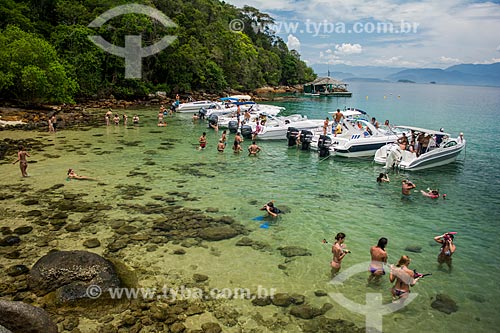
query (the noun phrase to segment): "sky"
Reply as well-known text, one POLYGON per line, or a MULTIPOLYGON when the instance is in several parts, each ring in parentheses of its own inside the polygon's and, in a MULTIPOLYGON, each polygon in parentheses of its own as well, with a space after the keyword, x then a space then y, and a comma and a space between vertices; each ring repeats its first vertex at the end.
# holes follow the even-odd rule
POLYGON ((397 67, 428 68, 443 68, 462 63, 486 64, 500 62, 500 0, 489 1, 441 0, 429 1, 375 0, 228 0, 226 2, 241 8, 246 5, 254 7, 274 18, 275 22, 272 28, 287 44, 289 48, 297 50, 308 64, 341 64, 361 66, 367 65, 397 67))

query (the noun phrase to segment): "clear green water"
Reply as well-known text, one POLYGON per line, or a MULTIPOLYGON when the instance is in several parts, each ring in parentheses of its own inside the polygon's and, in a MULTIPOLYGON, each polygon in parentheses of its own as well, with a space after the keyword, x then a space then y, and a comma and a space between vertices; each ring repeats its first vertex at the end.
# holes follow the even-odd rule
MULTIPOLYGON (((316 298, 313 291, 340 292, 355 302, 363 303, 367 292, 383 293, 385 302, 390 302, 390 284, 387 278, 380 286, 366 287, 366 272, 355 275, 340 287, 329 285, 330 247, 321 243, 322 238, 332 241, 337 232, 347 233, 346 245, 353 252, 345 258, 342 270, 369 260, 369 249, 381 236, 388 237, 389 261, 394 264, 403 253, 413 258, 412 267, 421 272, 432 272, 433 276, 420 281, 412 290, 420 296, 403 310, 383 317, 384 332, 495 332, 500 324, 498 315, 500 292, 496 285, 499 269, 497 234, 499 230, 500 185, 497 178, 500 159, 494 128, 500 117, 500 88, 428 85, 356 83, 350 86, 353 98, 304 98, 272 103, 287 106, 287 113, 301 113, 313 118, 321 118, 338 107, 353 106, 366 111, 380 121, 438 129, 442 127, 454 136, 463 131, 468 142, 467 150, 457 163, 432 170, 410 173, 392 173, 390 184, 376 185, 375 178, 382 169, 369 159, 356 160, 336 159, 321 161, 315 154, 287 148, 285 142, 260 142, 263 152, 256 158, 233 154, 230 148, 233 136, 229 136, 227 152, 220 154, 215 150, 219 135, 207 129, 205 124, 194 124, 188 115, 176 115, 168 120, 167 128, 156 128, 156 109, 136 110, 141 118, 141 127, 104 126, 86 131, 62 131, 54 136, 47 133, 0 132, 0 138, 34 137, 53 145, 40 152, 32 151, 30 160, 38 161, 28 167, 29 179, 20 179, 19 167, 0 163, 3 184, 29 184, 35 189, 47 188, 56 183, 65 183, 65 190, 85 194, 91 199, 111 204, 114 208, 106 213, 109 220, 129 217, 121 204, 153 202, 151 197, 173 191, 187 192, 200 200, 184 202, 185 206, 203 209, 216 206, 222 214, 233 216, 251 230, 250 238, 268 243, 273 250, 264 252, 234 245, 236 239, 208 244, 208 248, 189 248, 183 257, 165 255, 166 248, 150 253, 137 245, 120 251, 128 265, 149 271, 139 278, 144 288, 163 281, 174 272, 188 276, 198 272, 210 276, 210 287, 275 288, 280 292, 297 292, 305 295, 310 303, 319 306, 328 301, 335 305, 326 316, 346 319, 364 326, 364 317, 348 311, 327 297, 316 298), (452 273, 437 268, 436 258, 439 250, 432 237, 447 231, 458 231, 452 273), (414 192, 411 201, 401 201, 399 181, 407 176, 421 189, 438 187, 448 200, 432 200, 414 192), (251 219, 262 214, 258 208, 270 199, 291 210, 267 229, 259 228, 260 223, 251 219), (313 256, 299 257, 286 264, 287 270, 280 270, 277 266, 286 262, 276 248, 287 245, 295 245, 309 249, 313 256), (431 308, 431 298, 439 293, 447 294, 458 303, 458 312, 448 315, 431 308), (141 185, 151 187, 144 197, 125 201, 119 194, 116 184, 141 185), (70 166, 80 174, 96 177, 107 185, 99 186, 94 182, 65 181, 66 171, 70 166), (196 150, 198 137, 207 130, 208 146, 204 151, 196 150), (409 245, 422 246, 422 253, 410 253, 403 250, 409 245), (139 171, 147 174, 130 177, 130 171, 139 171), (47 157, 42 154, 58 154, 59 158, 47 157), (146 165, 146 161, 154 161, 156 165, 146 165), (125 145, 136 140, 137 146, 125 145)), ((270 318, 277 308, 254 308, 247 302, 235 302, 235 306, 245 317, 259 311, 270 318)), ((81 240, 73 235, 57 243, 59 249, 82 249, 81 240)), ((104 243, 111 231, 104 221, 92 234, 104 243)), ((2 225, 22 225, 22 218, 3 220, 2 225)), ((12 210, 26 209, 17 202, 5 201, 12 210)), ((293 332, 299 329, 289 325, 283 330, 293 332)), ((129 116, 136 111, 127 110, 129 116)))

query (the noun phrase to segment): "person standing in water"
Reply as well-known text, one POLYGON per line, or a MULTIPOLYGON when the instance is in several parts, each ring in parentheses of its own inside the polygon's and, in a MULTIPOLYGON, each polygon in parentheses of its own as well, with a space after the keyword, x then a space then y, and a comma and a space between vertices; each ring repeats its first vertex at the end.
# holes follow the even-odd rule
POLYGON ((406 298, 408 298, 410 291, 410 286, 414 286, 420 277, 415 277, 415 272, 408 268, 411 261, 409 257, 403 254, 399 260, 396 266, 391 265, 391 269, 389 278, 391 283, 397 281, 391 290, 393 302, 404 302, 406 298))
POLYGON ((207 143, 206 132, 203 132, 199 139, 199 148, 197 149, 201 150, 205 148, 207 143))
POLYGON ((339 271, 341 267, 341 262, 347 253, 351 253, 346 248, 345 250, 344 242, 346 235, 343 233, 338 233, 335 238, 336 241, 332 247, 332 251, 333 257, 331 263, 331 277, 333 278, 339 271))
POLYGON ((23 145, 19 145, 18 148, 18 159, 11 164, 14 164, 18 162, 20 163, 20 169, 23 177, 28 177, 27 170, 28 165, 26 157, 30 157, 29 153, 26 151, 25 150, 23 145))
POLYGON ((376 246, 373 246, 370 248, 371 260, 369 271, 371 273, 367 281, 370 282, 374 279, 378 281, 382 275, 385 275, 385 271, 383 265, 387 263, 387 253, 385 249, 388 242, 387 238, 383 237, 379 239, 379 240, 376 246))
POLYGON ((440 252, 437 259, 440 267, 441 267, 443 263, 446 263, 451 273, 452 265, 452 256, 456 249, 454 242, 454 235, 451 233, 445 233, 445 234, 434 237, 435 241, 441 244, 440 252))
POLYGON ((261 150, 261 148, 257 145, 255 141, 253 141, 251 145, 248 148, 248 152, 249 152, 248 156, 257 156, 257 152, 258 154, 261 150))

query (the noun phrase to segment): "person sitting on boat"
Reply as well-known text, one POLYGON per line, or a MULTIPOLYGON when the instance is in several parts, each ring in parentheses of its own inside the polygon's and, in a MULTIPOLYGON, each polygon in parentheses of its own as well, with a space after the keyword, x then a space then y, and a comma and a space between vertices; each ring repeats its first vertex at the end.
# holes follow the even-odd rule
MULTIPOLYGON (((434 140, 437 147, 441 146, 440 145, 443 141, 443 139, 445 135, 443 134, 435 134, 434 140)), ((444 132, 444 128, 440 128, 440 132, 444 132)))
POLYGON ((439 198, 439 190, 435 190, 427 189, 429 191, 425 192, 424 190, 421 190, 422 195, 435 199, 439 198))
POLYGON ((338 123, 335 128, 334 134, 335 136, 342 133, 342 127, 340 123, 338 123))
POLYGON ((420 144, 420 155, 421 155, 427 152, 430 142, 431 137, 430 136, 428 133, 425 133, 422 138, 420 144))
POLYGON ((263 206, 260 210, 264 210, 268 212, 268 214, 272 216, 273 217, 277 217, 281 212, 281 210, 274 206, 273 200, 272 202, 271 200, 270 202, 263 206))
POLYGON ((372 135, 372 133, 371 129, 367 126, 365 128, 364 137, 367 137, 372 135))
POLYGON ((409 142, 407 137, 405 133, 403 133, 402 136, 397 141, 399 144, 401 150, 406 150, 408 146, 409 142))

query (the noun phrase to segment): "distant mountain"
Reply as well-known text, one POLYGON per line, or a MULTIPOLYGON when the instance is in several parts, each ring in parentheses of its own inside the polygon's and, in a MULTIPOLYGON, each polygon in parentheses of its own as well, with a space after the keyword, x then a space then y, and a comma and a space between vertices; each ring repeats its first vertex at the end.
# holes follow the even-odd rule
POLYGON ((410 69, 403 70, 397 73, 387 76, 387 79, 392 81, 409 80, 419 83, 428 83, 433 81, 440 84, 474 85, 485 86, 500 86, 500 63, 493 63, 495 64, 481 65, 464 64, 452 66, 443 70, 434 68, 410 69))
POLYGON ((353 66, 341 64, 332 65, 324 64, 313 64, 311 66, 315 72, 320 76, 326 76, 329 70, 331 78, 332 77, 340 79, 352 77, 376 78, 383 79, 390 75, 409 68, 399 67, 393 67, 371 66, 353 66), (334 73, 338 75, 339 76, 335 76, 334 73))
POLYGON ((413 81, 417 83, 428 83, 432 82, 440 84, 472 85, 487 86, 500 86, 500 63, 495 63, 491 64, 462 64, 449 67, 445 69, 433 68, 414 68, 392 67, 362 66, 352 66, 340 64, 336 65, 318 64, 314 64, 311 66, 319 76, 326 76, 329 72, 331 77, 342 80, 352 82, 360 81, 369 82, 390 81, 395 82, 402 81, 413 81))

